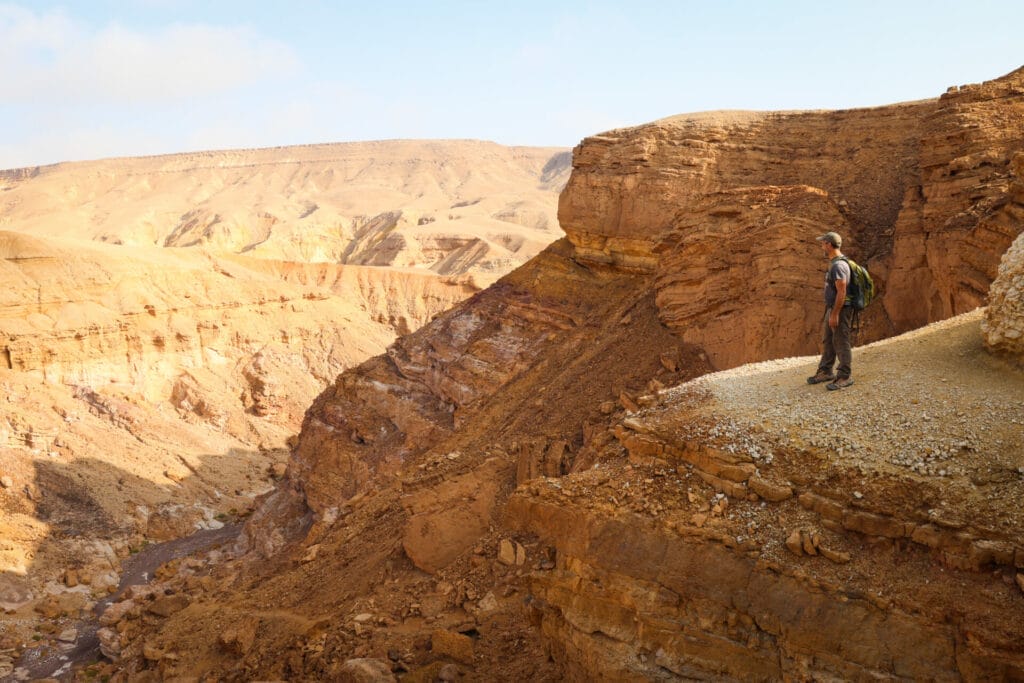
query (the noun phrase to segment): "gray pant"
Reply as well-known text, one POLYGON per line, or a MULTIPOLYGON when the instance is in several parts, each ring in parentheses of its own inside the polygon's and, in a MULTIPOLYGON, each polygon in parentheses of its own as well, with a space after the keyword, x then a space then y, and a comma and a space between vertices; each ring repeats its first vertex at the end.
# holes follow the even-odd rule
POLYGON ((852 350, 851 334, 854 311, 853 306, 844 306, 840 311, 838 327, 833 331, 828 321, 831 312, 831 308, 826 309, 823 327, 823 352, 819 364, 818 371, 830 374, 837 357, 839 362, 836 374, 838 379, 845 379, 851 376, 852 350))

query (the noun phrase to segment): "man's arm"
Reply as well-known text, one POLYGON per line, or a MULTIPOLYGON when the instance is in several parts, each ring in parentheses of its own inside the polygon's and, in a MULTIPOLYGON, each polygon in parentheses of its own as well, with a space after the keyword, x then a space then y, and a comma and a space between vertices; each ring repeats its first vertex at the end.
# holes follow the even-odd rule
POLYGON ((847 280, 835 280, 836 292, 836 299, 829 316, 829 325, 832 330, 838 329, 839 321, 839 314, 845 302, 847 287, 847 280))

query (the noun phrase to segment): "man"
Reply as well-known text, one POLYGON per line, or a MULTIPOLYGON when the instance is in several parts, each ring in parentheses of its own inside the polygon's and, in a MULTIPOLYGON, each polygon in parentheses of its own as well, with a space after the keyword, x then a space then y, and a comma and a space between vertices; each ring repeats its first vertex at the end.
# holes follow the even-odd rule
POLYGON ((829 382, 826 387, 830 392, 852 386, 851 369, 852 356, 851 331, 855 308, 847 297, 848 286, 851 280, 851 269, 840 250, 842 242, 841 236, 835 232, 829 232, 816 238, 821 244, 824 255, 829 259, 829 267, 826 273, 824 294, 826 309, 823 330, 823 351, 816 374, 806 380, 811 384, 829 382), (833 373, 833 367, 838 357, 838 369, 833 373))

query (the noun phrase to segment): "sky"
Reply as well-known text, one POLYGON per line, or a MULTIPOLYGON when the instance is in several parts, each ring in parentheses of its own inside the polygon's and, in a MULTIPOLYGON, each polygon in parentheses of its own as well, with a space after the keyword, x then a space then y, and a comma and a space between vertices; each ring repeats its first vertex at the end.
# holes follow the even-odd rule
POLYGON ((573 146, 587 135, 680 113, 721 109, 836 109, 937 97, 949 86, 990 80, 1024 65, 1024 2, 914 0, 805 2, 714 0, 695 1, 393 2, 214 0, 108 0, 0 2, 0 169, 76 160, 206 150, 397 138, 469 138, 524 145, 573 146))

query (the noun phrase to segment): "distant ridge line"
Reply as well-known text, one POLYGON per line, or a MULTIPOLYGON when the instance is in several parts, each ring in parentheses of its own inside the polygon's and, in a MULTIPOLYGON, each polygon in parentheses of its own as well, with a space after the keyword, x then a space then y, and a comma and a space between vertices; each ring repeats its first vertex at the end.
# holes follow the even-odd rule
MULTIPOLYGON (((571 149, 571 146, 523 145, 506 145, 489 140, 466 138, 436 139, 395 138, 391 139, 354 141, 341 141, 260 147, 230 148, 162 153, 158 154, 62 161, 53 163, 0 169, 0 179, 9 180, 24 180, 56 168, 74 165, 113 162, 153 161, 178 157, 208 157, 235 154, 239 155, 268 153, 277 151, 294 150, 312 150, 346 146, 385 145, 416 143, 431 145, 458 144, 471 144, 496 147, 511 150, 550 150, 554 152, 571 149)), ((330 162, 341 160, 329 157, 306 160, 286 160, 266 163, 300 163, 304 161, 330 162)), ((183 170, 196 170, 202 168, 244 168, 250 166, 267 165, 262 163, 208 167, 191 167, 183 170)))

